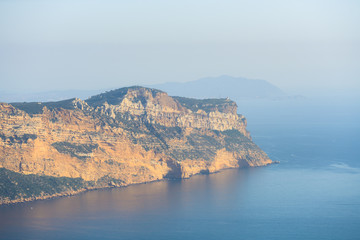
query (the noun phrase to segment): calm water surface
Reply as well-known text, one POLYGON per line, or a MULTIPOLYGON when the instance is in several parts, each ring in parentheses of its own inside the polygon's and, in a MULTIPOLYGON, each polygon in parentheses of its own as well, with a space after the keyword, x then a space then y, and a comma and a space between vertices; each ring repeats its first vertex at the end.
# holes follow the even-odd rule
POLYGON ((281 161, 281 164, 252 169, 228 170, 216 174, 196 176, 186 180, 158 182, 133 186, 125 188, 95 191, 82 194, 72 197, 0 207, 0 239, 250 239, 360 239, 360 198, 359 121, 358 114, 349 114, 340 121, 330 120, 326 114, 312 115, 319 117, 307 122, 296 114, 286 117, 282 116, 277 120, 264 122, 254 113, 248 112, 249 125, 254 141, 264 149, 272 159, 281 161))

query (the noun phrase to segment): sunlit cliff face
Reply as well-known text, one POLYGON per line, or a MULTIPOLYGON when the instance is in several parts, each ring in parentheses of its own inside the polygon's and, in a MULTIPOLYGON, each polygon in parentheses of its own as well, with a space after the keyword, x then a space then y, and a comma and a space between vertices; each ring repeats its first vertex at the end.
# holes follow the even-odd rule
POLYGON ((95 181, 96 186, 123 185, 159 180, 167 177, 184 178, 198 173, 213 172, 226 168, 233 168, 243 166, 259 166, 271 163, 270 159, 251 140, 246 128, 246 121, 244 117, 236 114, 236 104, 228 99, 220 99, 200 100, 169 97, 166 93, 147 88, 133 87, 109 92, 93 97, 86 101, 75 99, 54 103, 0 104, 0 167, 25 174, 39 174, 58 177, 62 176, 74 178, 81 178, 87 181, 95 181))

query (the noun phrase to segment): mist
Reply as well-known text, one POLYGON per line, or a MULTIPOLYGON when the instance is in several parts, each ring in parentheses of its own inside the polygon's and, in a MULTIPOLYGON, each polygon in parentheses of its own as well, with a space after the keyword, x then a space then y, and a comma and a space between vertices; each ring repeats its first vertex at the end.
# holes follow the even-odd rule
POLYGON ((109 89, 132 85, 146 85, 170 82, 184 82, 227 74, 232 76, 267 80, 289 94, 299 94, 313 96, 357 96, 360 89, 360 31, 357 25, 360 20, 360 3, 356 1, 262 1, 183 1, 179 2, 155 1, 81 1, 53 1, 32 0, 28 1, 0 1, 0 76, 1 92, 37 92, 67 90, 88 90, 109 89))

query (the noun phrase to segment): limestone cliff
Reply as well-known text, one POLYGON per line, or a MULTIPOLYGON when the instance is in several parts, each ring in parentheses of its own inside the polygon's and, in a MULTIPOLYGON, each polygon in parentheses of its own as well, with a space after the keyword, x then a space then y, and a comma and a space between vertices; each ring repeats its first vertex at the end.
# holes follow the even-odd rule
POLYGON ((19 184, 17 180, 9 180, 7 184, 0 185, 0 203, 14 202, 72 193, 92 188, 127 185, 158 180, 165 178, 186 178, 199 173, 211 173, 222 169, 246 166, 260 166, 272 163, 266 154, 253 143, 246 129, 246 120, 242 115, 238 115, 236 103, 228 99, 212 99, 200 100, 169 96, 162 91, 140 87, 130 87, 107 92, 90 98, 85 101, 73 99, 58 102, 36 103, 16 103, 12 104, 0 103, 0 167, 20 174, 6 174, 8 180, 10 175, 17 179, 23 176, 49 177, 53 179, 66 178, 67 185, 60 181, 55 192, 44 190, 44 186, 39 186, 40 191, 19 191, 10 196, 5 193, 6 189, 19 184), (82 184, 73 185, 68 183, 74 179, 82 184))

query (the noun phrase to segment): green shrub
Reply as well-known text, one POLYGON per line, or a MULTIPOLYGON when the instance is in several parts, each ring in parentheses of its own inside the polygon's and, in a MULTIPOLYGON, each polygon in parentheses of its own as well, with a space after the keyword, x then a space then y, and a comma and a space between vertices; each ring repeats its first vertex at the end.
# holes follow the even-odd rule
POLYGON ((37 197, 43 195, 50 195, 63 192, 70 191, 75 191, 87 187, 87 183, 83 179, 79 178, 56 177, 46 176, 42 176, 33 174, 27 175, 18 173, 8 170, 4 168, 0 168, 0 199, 3 199, 7 198, 11 200, 21 198, 26 198, 37 197))
POLYGON ((66 142, 56 142, 51 145, 59 152, 65 154, 69 154, 73 157, 75 157, 79 159, 84 160, 87 158, 89 158, 90 157, 85 154, 89 154, 92 153, 93 150, 98 148, 98 144, 77 144, 66 142))

